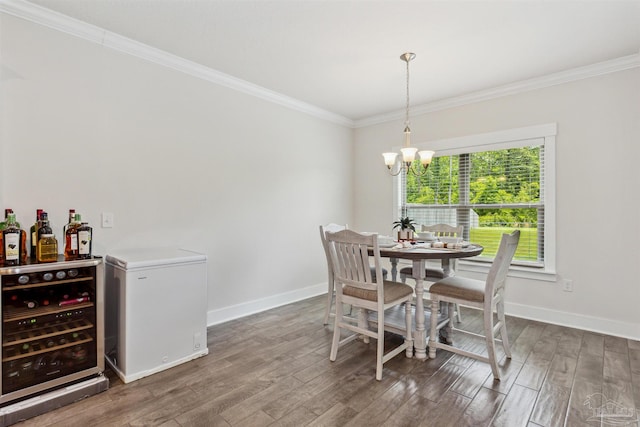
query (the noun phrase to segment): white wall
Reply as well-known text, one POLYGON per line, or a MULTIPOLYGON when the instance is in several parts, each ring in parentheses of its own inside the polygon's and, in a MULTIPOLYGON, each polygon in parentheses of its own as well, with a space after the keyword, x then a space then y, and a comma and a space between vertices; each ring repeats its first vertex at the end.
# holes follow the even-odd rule
POLYGON ((20 222, 28 227, 34 219, 36 208, 44 208, 49 214, 59 238, 69 208, 75 208, 94 228, 94 254, 105 254, 119 248, 177 245, 208 254, 209 319, 212 323, 326 290, 326 265, 317 230, 319 224, 331 222, 351 222, 351 189, 352 130, 252 97, 27 21, 0 13, 0 52, 3 68, 16 72, 2 81, 0 96, 5 108, 1 145, 1 199, 4 207, 13 207, 20 222), (101 212, 113 212, 116 226, 110 229, 100 227, 101 212))
MULTIPOLYGON (((638 162, 640 158, 640 68, 629 70, 418 116, 412 118, 412 136, 415 143, 549 123, 557 123, 557 262, 558 282, 547 282, 510 278, 507 296, 507 309, 512 314, 640 339, 640 251, 637 246, 640 236, 640 208, 638 162), (563 292, 559 282, 563 277, 574 281, 574 292, 563 292)), ((389 233, 393 219, 392 202, 392 180, 385 170, 380 153, 400 144, 403 125, 399 121, 357 129, 355 137, 356 179, 355 227, 389 233)))

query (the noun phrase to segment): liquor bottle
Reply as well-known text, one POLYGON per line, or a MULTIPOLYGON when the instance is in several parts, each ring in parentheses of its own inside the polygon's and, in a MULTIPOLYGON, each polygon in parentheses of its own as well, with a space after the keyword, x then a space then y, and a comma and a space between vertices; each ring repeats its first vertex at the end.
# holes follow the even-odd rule
POLYGON ((33 309, 38 307, 38 302, 35 300, 27 300, 23 302, 24 306, 29 309, 33 309))
MULTIPOLYGON (((38 241, 37 248, 37 262, 53 262, 57 261, 58 255, 58 248, 57 241, 54 236, 54 235, 50 233, 46 233, 41 235, 38 241)), ((40 229, 44 228, 44 226, 40 229)))
POLYGON ((43 211, 42 209, 37 209, 36 220, 34 224, 30 227, 31 247, 30 254, 30 258, 34 260, 36 259, 37 237, 37 232, 40 227, 40 216, 43 211))
POLYGON ((81 214, 74 214, 74 218, 67 228, 65 234, 65 249, 64 253, 65 257, 65 260, 74 260, 78 258, 78 236, 77 229, 80 225, 81 221, 81 214))
POLYGON ((6 218, 7 214, 12 210, 9 209, 5 209, 5 220, 1 222, 0 223, 0 265, 4 264, 4 246, 2 232, 6 227, 6 218))
POLYGON ((21 304, 19 296, 16 294, 11 294, 5 304, 6 305, 11 306, 15 308, 20 308, 21 306, 21 304))
POLYGON ((5 227, 2 231, 4 248, 3 259, 4 265, 11 266, 20 265, 22 256, 21 249, 21 231, 18 227, 15 218, 15 214, 9 212, 5 227))
MULTIPOLYGON (((15 224, 20 231, 20 263, 26 263, 27 257, 27 236, 26 231, 22 229, 20 223, 16 220, 15 224)), ((12 209, 8 208, 9 209, 5 209, 5 218, 10 213, 14 213, 12 209)))
POLYGON ((69 212, 68 223, 63 226, 63 236, 66 236, 67 229, 70 227, 74 220, 75 216, 75 209, 69 209, 69 212))
POLYGON ((14 212, 9 208, 5 208, 4 213, 4 219, 0 224, 0 264, 3 264, 4 256, 3 258, 4 248, 4 244, 2 234, 2 229, 3 231, 6 227, 6 221, 8 214, 14 212))
POLYGON ((40 216, 40 226, 37 231, 37 239, 36 244, 44 234, 53 234, 52 228, 50 226, 48 218, 48 214, 46 212, 42 212, 40 216))
POLYGON ((82 222, 80 226, 77 228, 78 248, 78 259, 87 259, 91 258, 92 250, 92 229, 87 222, 82 222))

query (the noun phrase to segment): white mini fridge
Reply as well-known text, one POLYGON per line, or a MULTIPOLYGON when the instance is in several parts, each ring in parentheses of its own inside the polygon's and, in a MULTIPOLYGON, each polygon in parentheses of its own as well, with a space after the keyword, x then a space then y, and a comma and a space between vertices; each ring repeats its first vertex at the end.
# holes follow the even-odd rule
POLYGON ((169 248, 154 248, 118 251, 105 256, 105 352, 106 360, 123 382, 128 383, 208 354, 206 325, 207 311, 207 259, 206 255, 183 249, 169 248))

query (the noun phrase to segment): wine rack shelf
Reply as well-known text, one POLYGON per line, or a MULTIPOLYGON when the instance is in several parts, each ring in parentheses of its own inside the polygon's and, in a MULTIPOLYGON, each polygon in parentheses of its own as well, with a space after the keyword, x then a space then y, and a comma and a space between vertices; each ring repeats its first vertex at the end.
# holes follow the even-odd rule
POLYGON ((76 346, 80 344, 87 343, 93 341, 92 337, 84 333, 78 333, 76 334, 69 334, 64 344, 56 344, 55 346, 49 347, 38 342, 33 343, 24 351, 18 350, 19 346, 4 349, 2 362, 8 362, 58 350, 76 346))
POLYGON ((64 334, 71 333, 93 328, 94 325, 85 319, 81 319, 73 321, 47 326, 42 328, 8 334, 2 344, 3 347, 8 347, 36 340, 54 337, 64 334))
POLYGON ((93 302, 83 302, 79 303, 60 307, 58 305, 39 307, 27 310, 23 309, 19 309, 5 308, 5 313, 3 313, 3 323, 27 319, 52 314, 65 313, 70 311, 93 307, 93 302))
POLYGON ((55 285, 66 284, 91 281, 93 279, 90 277, 80 277, 78 278, 67 279, 52 281, 45 281, 29 283, 24 285, 18 284, 7 284, 3 286, 3 291, 13 291, 23 289, 29 289, 55 285))

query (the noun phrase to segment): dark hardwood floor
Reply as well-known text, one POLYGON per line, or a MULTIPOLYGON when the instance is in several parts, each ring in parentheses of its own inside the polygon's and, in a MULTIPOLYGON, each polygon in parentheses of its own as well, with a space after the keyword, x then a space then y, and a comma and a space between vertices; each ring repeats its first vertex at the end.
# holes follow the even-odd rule
MULTIPOLYGON (((640 408, 640 342, 511 317, 507 319, 513 355, 510 361, 502 357, 503 381, 493 381, 489 365, 440 350, 436 359, 424 361, 406 358, 401 354, 386 364, 382 381, 375 381, 375 339, 368 345, 358 340, 341 349, 335 362, 328 361, 332 328, 322 324, 325 297, 316 297, 213 327, 207 331, 210 355, 125 385, 108 370, 111 385, 107 391, 18 424, 22 426, 278 426, 528 426, 639 426, 636 408, 640 408)), ((463 308, 463 326, 479 332, 482 322, 477 312, 463 308)), ((455 334, 456 345, 482 349, 482 340, 455 334)))

